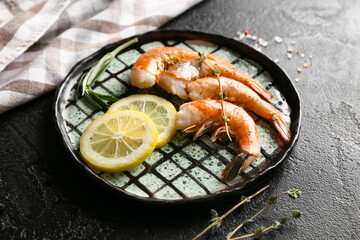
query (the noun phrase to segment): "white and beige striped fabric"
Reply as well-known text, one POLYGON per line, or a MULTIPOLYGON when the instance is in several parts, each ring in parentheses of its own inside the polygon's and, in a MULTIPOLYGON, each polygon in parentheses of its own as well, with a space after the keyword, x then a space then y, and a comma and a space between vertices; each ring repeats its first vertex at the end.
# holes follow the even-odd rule
POLYGON ((155 29, 201 0, 45 0, 2 0, 0 4, 0 113, 4 112, 39 96, 44 93, 56 88, 75 63, 105 45, 133 35, 155 29))

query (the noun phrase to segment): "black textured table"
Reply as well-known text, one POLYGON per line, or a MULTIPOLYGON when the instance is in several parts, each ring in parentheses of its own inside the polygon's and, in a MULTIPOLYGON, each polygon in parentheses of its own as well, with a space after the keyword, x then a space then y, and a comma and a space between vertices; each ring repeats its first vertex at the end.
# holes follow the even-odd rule
MULTIPOLYGON (((237 31, 249 30, 251 34, 272 41, 262 51, 273 59, 280 59, 279 63, 293 79, 302 99, 303 116, 300 137, 290 157, 269 176, 270 189, 255 198, 250 205, 236 211, 227 218, 217 232, 204 235, 209 239, 222 239, 243 220, 249 217, 264 205, 272 195, 294 187, 301 188, 304 194, 301 199, 295 200, 284 198, 260 216, 249 230, 256 230, 257 225, 270 225, 274 219, 278 219, 300 208, 304 214, 303 218, 287 223, 278 230, 265 235, 265 239, 360 239, 360 231, 358 227, 360 220, 360 75, 360 3, 352 1, 325 1, 317 3, 310 1, 214 1, 201 3, 167 24, 164 29, 183 29, 205 31, 235 38, 237 31), (287 58, 286 50, 292 39, 296 41, 291 61, 287 58), (309 67, 298 73, 297 69, 305 60, 309 62, 309 67), (284 39, 284 44, 276 44, 272 39, 278 35, 284 39), (307 54, 303 59, 295 54, 297 49, 307 54)), ((216 209, 221 215, 239 201, 239 197, 200 205, 170 206, 149 205, 126 199, 113 192, 104 189, 76 167, 65 150, 55 129, 53 118, 53 107, 54 91, 25 105, 0 115, 0 239, 190 239, 208 225, 211 209, 216 209)), ((250 39, 245 42, 253 44, 250 39)))

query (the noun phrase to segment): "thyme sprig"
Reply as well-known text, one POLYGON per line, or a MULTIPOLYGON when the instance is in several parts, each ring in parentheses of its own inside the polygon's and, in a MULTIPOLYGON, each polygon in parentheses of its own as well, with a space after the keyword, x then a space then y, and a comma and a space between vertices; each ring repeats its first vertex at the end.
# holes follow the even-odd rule
POLYGON ((219 218, 217 212, 215 215, 214 212, 216 210, 212 210, 212 218, 216 217, 213 220, 213 221, 210 220, 212 223, 200 233, 195 237, 192 239, 194 240, 198 239, 213 227, 216 226, 220 227, 222 220, 239 207, 244 204, 249 202, 252 198, 256 196, 271 186, 268 185, 258 191, 252 195, 243 199, 243 200, 228 211, 220 217, 219 218))
POLYGON ((243 228, 247 233, 247 229, 246 227, 249 223, 254 222, 254 219, 263 212, 270 206, 276 204, 279 197, 286 194, 291 198, 296 199, 300 197, 302 193, 301 190, 297 189, 292 189, 288 191, 280 193, 270 198, 270 199, 266 206, 264 207, 249 219, 246 220, 237 227, 230 233, 227 236, 227 240, 230 240, 233 235, 240 229, 243 228))
POLYGON ((283 224, 293 219, 299 218, 301 217, 303 213, 299 210, 294 210, 292 216, 285 217, 283 218, 279 221, 275 220, 273 225, 270 226, 266 228, 263 226, 259 227, 256 232, 238 237, 234 238, 228 238, 226 239, 237 240, 242 239, 250 237, 255 237, 255 239, 259 239, 263 237, 265 232, 275 229, 277 229, 283 224))
POLYGON ((89 103, 99 110, 103 109, 107 109, 110 107, 110 103, 114 102, 119 99, 110 95, 99 94, 99 93, 93 91, 92 86, 98 79, 101 75, 109 66, 111 62, 119 52, 133 44, 138 42, 138 38, 135 38, 121 45, 111 52, 106 54, 99 60, 86 68, 80 78, 76 92, 75 102, 79 99, 79 94, 85 98, 89 103))
POLYGON ((200 57, 200 62, 206 64, 211 70, 212 75, 215 76, 219 83, 219 87, 220 91, 219 91, 218 95, 221 101, 222 115, 222 119, 224 123, 227 136, 231 142, 232 140, 232 139, 230 135, 228 126, 227 122, 231 121, 230 120, 226 115, 225 109, 224 106, 224 99, 226 99, 226 95, 223 91, 220 76, 220 71, 217 69, 215 69, 209 65, 206 61, 207 59, 204 53, 205 52, 198 52, 198 53, 200 57))
MULTIPOLYGON (((270 206, 276 204, 279 197, 286 194, 291 198, 295 199, 299 198, 302 194, 301 190, 297 189, 292 189, 288 191, 280 193, 270 198, 268 204, 259 211, 253 216, 251 218, 247 219, 240 224, 236 229, 227 235, 226 240, 234 240, 246 238, 250 237, 254 237, 259 240, 264 234, 264 233, 273 229, 277 229, 283 224, 293 219, 298 218, 302 216, 302 212, 298 210, 293 212, 292 216, 286 216, 279 221, 275 219, 274 224, 266 228, 263 226, 259 227, 256 232, 234 238, 230 238, 242 227, 247 233, 247 225, 255 221, 253 220, 270 206)), ((209 230, 213 228, 213 230, 217 230, 220 226, 223 219, 240 206, 250 202, 250 198, 251 199, 271 186, 268 185, 252 195, 248 197, 242 196, 240 202, 228 211, 223 215, 219 217, 218 213, 213 209, 211 209, 211 214, 212 218, 210 220, 211 224, 195 237, 193 240, 200 238, 203 235, 209 230)))

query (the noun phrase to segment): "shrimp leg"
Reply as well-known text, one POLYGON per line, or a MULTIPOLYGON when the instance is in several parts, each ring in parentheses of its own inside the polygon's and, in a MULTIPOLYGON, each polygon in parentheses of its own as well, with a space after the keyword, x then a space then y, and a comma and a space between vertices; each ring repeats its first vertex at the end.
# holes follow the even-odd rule
POLYGON ((229 181, 233 180, 236 176, 242 173, 246 168, 250 166, 250 164, 254 161, 254 157, 253 156, 249 156, 244 153, 240 153, 227 165, 223 171, 221 176, 225 181, 229 181))
MULTIPOLYGON (((224 107, 226 114, 229 119, 229 126, 231 130, 235 135, 238 142, 241 153, 236 159, 227 165, 221 177, 226 181, 230 181, 247 168, 260 153, 260 143, 256 124, 249 114, 243 109, 231 103, 224 102, 224 107)), ((221 103, 220 100, 205 99, 186 103, 180 106, 180 110, 177 114, 176 125, 177 129, 187 130, 190 126, 193 133, 197 128, 196 137, 197 137, 204 133, 204 127, 207 131, 211 123, 213 126, 222 128, 223 124, 221 103)), ((214 132, 217 133, 216 134, 222 131, 220 130, 214 132)))

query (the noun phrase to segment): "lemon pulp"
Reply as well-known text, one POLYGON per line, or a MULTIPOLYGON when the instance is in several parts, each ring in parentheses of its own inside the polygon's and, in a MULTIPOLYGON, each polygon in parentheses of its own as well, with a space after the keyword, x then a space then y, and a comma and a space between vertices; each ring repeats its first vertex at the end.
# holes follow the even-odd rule
POLYGON ((108 113, 121 110, 134 110, 139 111, 144 113, 150 117, 154 123, 157 129, 159 134, 158 141, 156 147, 157 148, 161 147, 167 144, 175 135, 177 131, 175 126, 176 114, 176 110, 174 106, 168 101, 160 97, 154 95, 144 94, 135 94, 137 95, 132 95, 126 98, 121 99, 113 104, 111 106, 108 110, 108 113))
POLYGON ((102 171, 113 172, 129 170, 139 165, 149 156, 156 146, 158 137, 158 132, 156 127, 152 120, 145 114, 137 111, 117 111, 103 115, 92 122, 84 131, 80 139, 80 152, 84 160, 91 166, 102 171))

